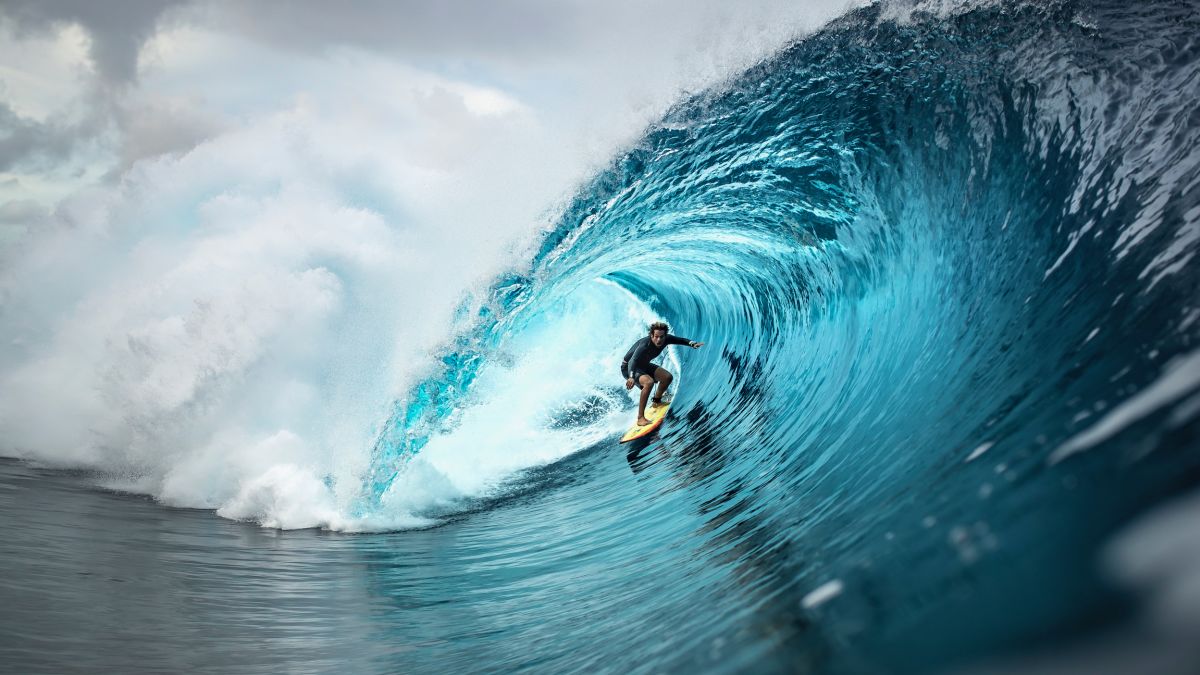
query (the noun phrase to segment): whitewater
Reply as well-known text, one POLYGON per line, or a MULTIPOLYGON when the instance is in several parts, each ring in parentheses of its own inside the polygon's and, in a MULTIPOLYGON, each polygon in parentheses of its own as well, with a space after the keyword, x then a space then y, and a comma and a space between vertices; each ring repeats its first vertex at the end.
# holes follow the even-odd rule
MULTIPOLYGON (((485 89, 444 90, 419 101, 443 114, 475 114, 475 134, 423 163, 395 163, 388 150, 421 145, 398 124, 390 141, 347 134, 370 110, 326 108, 343 90, 231 130, 180 155, 134 162, 116 186, 77 191, 55 208, 52 228, 2 248, 0 422, 6 511, 3 560, 34 560, 40 550, 59 550, 58 578, 102 567, 118 579, 122 536, 146 550, 129 581, 157 594, 181 586, 214 632, 188 647, 194 624, 126 599, 153 644, 148 661, 67 651, 91 667, 327 670, 347 662, 367 672, 523 669, 580 672, 928 672, 947 668, 1189 672, 1196 664, 1200 442, 1200 13, 1188 2, 871 3, 819 26, 774 27, 777 50, 746 51, 678 78, 704 86, 619 118, 597 135, 602 152, 571 150, 519 101, 485 89), (676 375, 671 416, 649 442, 617 445, 636 408, 618 373, 623 352, 658 318, 706 348, 667 351, 663 365, 676 375), (499 118, 519 117, 516 141, 492 142, 499 118), (86 565, 71 552, 74 545, 105 552, 86 565), (106 536, 75 533, 77 513, 106 536), (243 642, 226 635, 227 626, 247 626, 243 642), (259 587, 279 603, 238 592, 259 587)), ((56 616, 33 608, 43 590, 67 610, 107 594, 94 585, 58 588, 26 563, 5 586, 23 621, 55 633, 56 616)), ((5 655, 34 668, 61 666, 41 650, 14 649, 5 655)))

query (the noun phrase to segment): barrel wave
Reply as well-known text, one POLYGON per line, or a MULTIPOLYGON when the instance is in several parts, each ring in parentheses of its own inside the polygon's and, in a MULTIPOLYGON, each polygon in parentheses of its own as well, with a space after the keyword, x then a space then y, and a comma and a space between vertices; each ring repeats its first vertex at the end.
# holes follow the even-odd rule
POLYGON ((926 670, 1129 616, 1135 600, 1110 586, 1095 562, 1113 533, 1145 511, 1200 484, 1200 38, 1200 20, 1192 3, 1004 3, 951 11, 878 5, 855 11, 726 84, 681 102, 567 204, 526 265, 465 302, 438 368, 403 398, 383 425, 357 511, 368 520, 402 512, 453 536, 442 591, 462 599, 473 626, 440 659, 487 653, 502 664, 555 670, 812 669, 839 672, 926 670), (676 400, 663 429, 648 442, 617 446, 635 406, 618 373, 621 355, 655 317, 705 348, 668 352, 676 400))

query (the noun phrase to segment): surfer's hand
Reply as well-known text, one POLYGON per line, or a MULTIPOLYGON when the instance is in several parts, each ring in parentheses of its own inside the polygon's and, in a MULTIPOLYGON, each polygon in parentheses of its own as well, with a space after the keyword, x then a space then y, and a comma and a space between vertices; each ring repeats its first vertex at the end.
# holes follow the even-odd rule
POLYGON ((689 346, 690 346, 694 349, 697 349, 703 346, 706 343, 700 342, 691 342, 689 346))
POLYGON ((634 385, 634 381, 632 378, 628 378, 625 383, 625 386, 627 390, 628 390, 632 389, 634 385))

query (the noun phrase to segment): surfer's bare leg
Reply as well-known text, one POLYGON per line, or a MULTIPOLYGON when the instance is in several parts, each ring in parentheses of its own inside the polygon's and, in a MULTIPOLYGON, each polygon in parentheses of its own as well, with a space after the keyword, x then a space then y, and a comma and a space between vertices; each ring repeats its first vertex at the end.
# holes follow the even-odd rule
POLYGON ((655 380, 651 376, 643 374, 638 378, 641 385, 641 391, 639 403, 637 425, 642 426, 650 425, 650 421, 645 416, 645 410, 655 380))
POLYGON ((657 391, 653 399, 657 402, 660 402, 673 379, 671 373, 660 367, 655 370, 655 378, 658 382, 657 391))

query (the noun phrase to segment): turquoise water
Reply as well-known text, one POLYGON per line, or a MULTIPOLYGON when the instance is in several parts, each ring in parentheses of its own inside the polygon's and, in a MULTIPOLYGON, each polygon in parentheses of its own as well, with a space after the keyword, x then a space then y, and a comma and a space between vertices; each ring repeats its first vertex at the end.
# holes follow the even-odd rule
POLYGON ((2 558, 17 562, 5 583, 4 658, 22 668, 273 670, 643 672, 907 672, 941 670, 1031 648, 1055 648, 1099 627, 1127 626, 1140 603, 1104 577, 1098 561, 1114 534, 1152 508, 1200 485, 1200 144, 1200 17, 1191 3, 999 3, 944 15, 877 6, 856 11, 723 86, 681 102, 575 196, 532 259, 463 305, 440 367, 398 402, 382 427, 354 514, 368 521, 402 512, 422 518, 427 528, 382 534, 271 531, 86 489, 73 477, 4 464, 5 509, 46 514, 35 526, 7 518, 2 558), (655 316, 706 348, 671 352, 665 365, 678 375, 672 415, 649 441, 620 447, 615 440, 634 412, 618 373, 619 357, 655 316), (114 637, 136 634, 148 648, 135 656, 112 647, 114 637), (97 605, 108 608, 98 623, 73 619, 97 605))
MULTIPOLYGON (((562 482, 554 468, 531 480, 530 492, 555 504, 584 501, 579 511, 554 518, 579 535, 547 558, 604 561, 586 574, 545 581, 547 594, 567 602, 646 583, 647 564, 662 586, 639 592, 623 621, 670 624, 668 652, 699 655, 718 642, 747 659, 813 662, 830 668, 906 669, 1013 645, 1120 615, 1121 599, 1100 583, 1095 560, 1102 541, 1131 516, 1197 483, 1196 392, 1200 387, 1198 238, 1200 193, 1198 15, 1186 2, 1133 7, 1107 3, 1005 3, 945 17, 874 7, 851 14, 721 88, 682 102, 609 169, 580 191, 523 276, 502 279, 446 356, 447 367, 403 402, 376 450, 376 478, 364 487, 366 510, 389 507, 389 482, 445 435, 483 439, 470 424, 471 409, 517 390, 477 382, 493 369, 492 354, 559 349, 598 352, 585 318, 618 314, 617 354, 645 328, 631 317, 660 316, 706 349, 676 352, 679 386, 671 416, 656 439, 628 454, 637 480, 562 482), (612 524, 630 518, 640 535, 612 547, 612 524), (444 426, 448 411, 462 409, 464 426, 444 426), (841 594, 815 606, 822 588, 841 594)), ((629 405, 616 377, 600 376, 589 398, 594 423, 629 405)), ((624 452, 604 440, 581 454, 624 452)))

